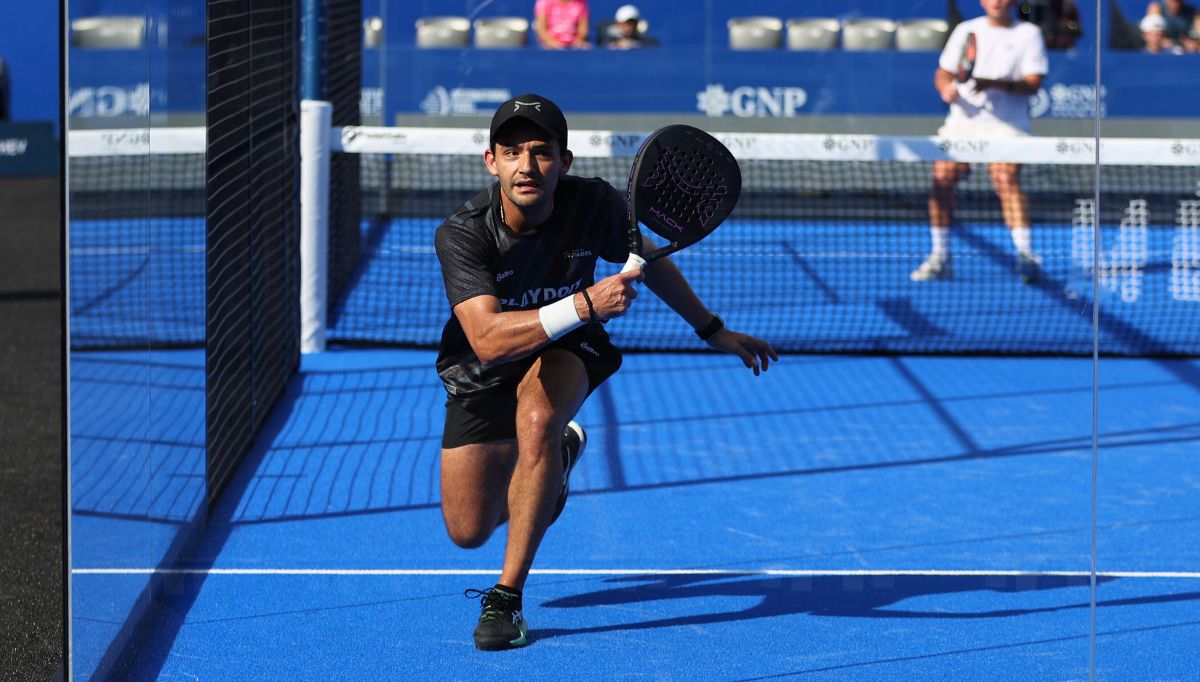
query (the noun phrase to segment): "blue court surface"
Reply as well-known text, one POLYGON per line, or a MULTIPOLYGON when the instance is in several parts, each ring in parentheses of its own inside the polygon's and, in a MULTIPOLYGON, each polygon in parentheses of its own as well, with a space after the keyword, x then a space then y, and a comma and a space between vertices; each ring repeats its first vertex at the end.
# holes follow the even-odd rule
MULTIPOLYGON (((731 358, 702 354, 628 354, 623 369, 589 399, 578 418, 590 435, 564 515, 547 534, 524 594, 532 645, 509 653, 478 653, 470 640, 479 607, 462 590, 492 586, 502 565, 503 528, 480 550, 457 549, 446 536, 439 512, 438 453, 443 399, 430 350, 336 350, 304 358, 287 394, 185 556, 167 570, 92 553, 74 565, 75 595, 114 593, 158 570, 165 595, 129 643, 130 680, 606 679, 819 680, 1088 680, 1092 478, 1092 365, 1089 358, 788 355, 757 379, 731 358)), ((1097 628, 1098 680, 1196 680, 1195 642, 1200 641, 1200 459, 1200 360, 1101 359, 1097 628)), ((189 516, 193 504, 182 488, 146 501, 165 522, 189 516)), ((93 513, 91 532, 119 534, 120 514, 93 513)), ((93 622, 105 616, 76 611, 76 634, 93 622)))

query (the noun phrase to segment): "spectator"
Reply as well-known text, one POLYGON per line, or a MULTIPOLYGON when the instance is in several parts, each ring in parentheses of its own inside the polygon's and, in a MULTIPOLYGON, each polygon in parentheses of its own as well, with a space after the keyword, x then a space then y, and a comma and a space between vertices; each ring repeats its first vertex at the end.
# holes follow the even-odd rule
POLYGON ((1160 15, 1165 23, 1164 32, 1165 36, 1173 45, 1183 47, 1189 38, 1188 33, 1192 29, 1196 14, 1196 8, 1180 0, 1164 0, 1161 4, 1157 1, 1151 2, 1147 8, 1147 16, 1160 15))
MULTIPOLYGON (((940 98, 949 105, 949 112, 939 133, 941 137, 967 139, 1027 136, 1032 131, 1027 98, 1038 92, 1049 65, 1042 34, 1034 24, 1015 21, 1012 11, 1018 0, 980 0, 986 16, 957 24, 939 58, 934 83, 940 98), (973 62, 973 69, 964 69, 964 62, 973 62)), ((933 164, 933 187, 928 201, 932 250, 924 262, 909 275, 911 280, 920 282, 950 278, 950 233, 953 220, 956 184, 970 173, 970 164, 941 159, 933 164)), ((1020 165, 1013 163, 989 163, 989 175, 1000 202, 1002 215, 1017 253, 1017 271, 1023 283, 1036 283, 1040 276, 1040 259, 1033 253, 1028 202, 1019 182, 1020 165)))
POLYGON ((1082 34, 1078 7, 1075 0, 1031 0, 1022 4, 1020 17, 1041 27, 1047 48, 1052 49, 1071 49, 1082 34))
POLYGON ((1161 14, 1148 14, 1141 21, 1139 25, 1145 46, 1145 51, 1151 53, 1162 53, 1166 52, 1183 53, 1183 48, 1166 36, 1166 22, 1161 14))
POLYGON ((589 10, 587 0, 537 0, 535 6, 535 28, 539 44, 543 47, 551 49, 565 49, 574 48, 585 49, 591 46, 587 41, 588 32, 589 10))
POLYGON ((642 18, 637 7, 628 3, 620 7, 615 13, 614 22, 606 25, 600 33, 599 38, 599 43, 610 49, 636 49, 646 47, 658 47, 658 40, 644 34, 641 29, 642 18))

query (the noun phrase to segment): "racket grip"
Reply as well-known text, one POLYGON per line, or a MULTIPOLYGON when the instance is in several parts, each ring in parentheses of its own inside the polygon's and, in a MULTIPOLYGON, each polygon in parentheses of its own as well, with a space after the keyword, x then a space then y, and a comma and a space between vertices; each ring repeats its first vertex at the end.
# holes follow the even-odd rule
POLYGON ((645 268, 647 261, 637 254, 631 252, 627 261, 620 271, 623 273, 636 269, 640 270, 645 268))

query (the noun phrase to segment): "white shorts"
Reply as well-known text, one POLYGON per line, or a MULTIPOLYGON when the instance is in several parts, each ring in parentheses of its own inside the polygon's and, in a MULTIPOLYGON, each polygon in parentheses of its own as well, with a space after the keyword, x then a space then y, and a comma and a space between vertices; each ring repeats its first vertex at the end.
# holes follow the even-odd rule
POLYGON ((986 122, 960 121, 942 125, 936 133, 937 137, 955 139, 976 139, 999 138, 1028 137, 1030 133, 999 121, 986 122))

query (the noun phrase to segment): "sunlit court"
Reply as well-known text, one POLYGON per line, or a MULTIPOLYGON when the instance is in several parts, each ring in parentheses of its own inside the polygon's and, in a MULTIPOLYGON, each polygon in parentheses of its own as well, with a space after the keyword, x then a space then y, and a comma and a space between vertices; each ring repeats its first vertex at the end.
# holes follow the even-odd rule
MULTIPOLYGON (((1184 680, 1193 676, 1200 574, 1200 359, 1200 129, 1186 103, 1164 104, 1134 73, 1189 82, 1195 55, 1153 55, 1133 44, 1145 7, 1133 3, 852 1, 822 5, 597 1, 393 2, 387 0, 162 0, 133 46, 73 43, 68 81, 80 91, 133 64, 150 65, 148 109, 109 117, 80 94, 67 124, 69 367, 70 678, 133 680, 595 679, 766 680, 1184 680)), ((97 11, 69 3, 72 20, 97 11)))

